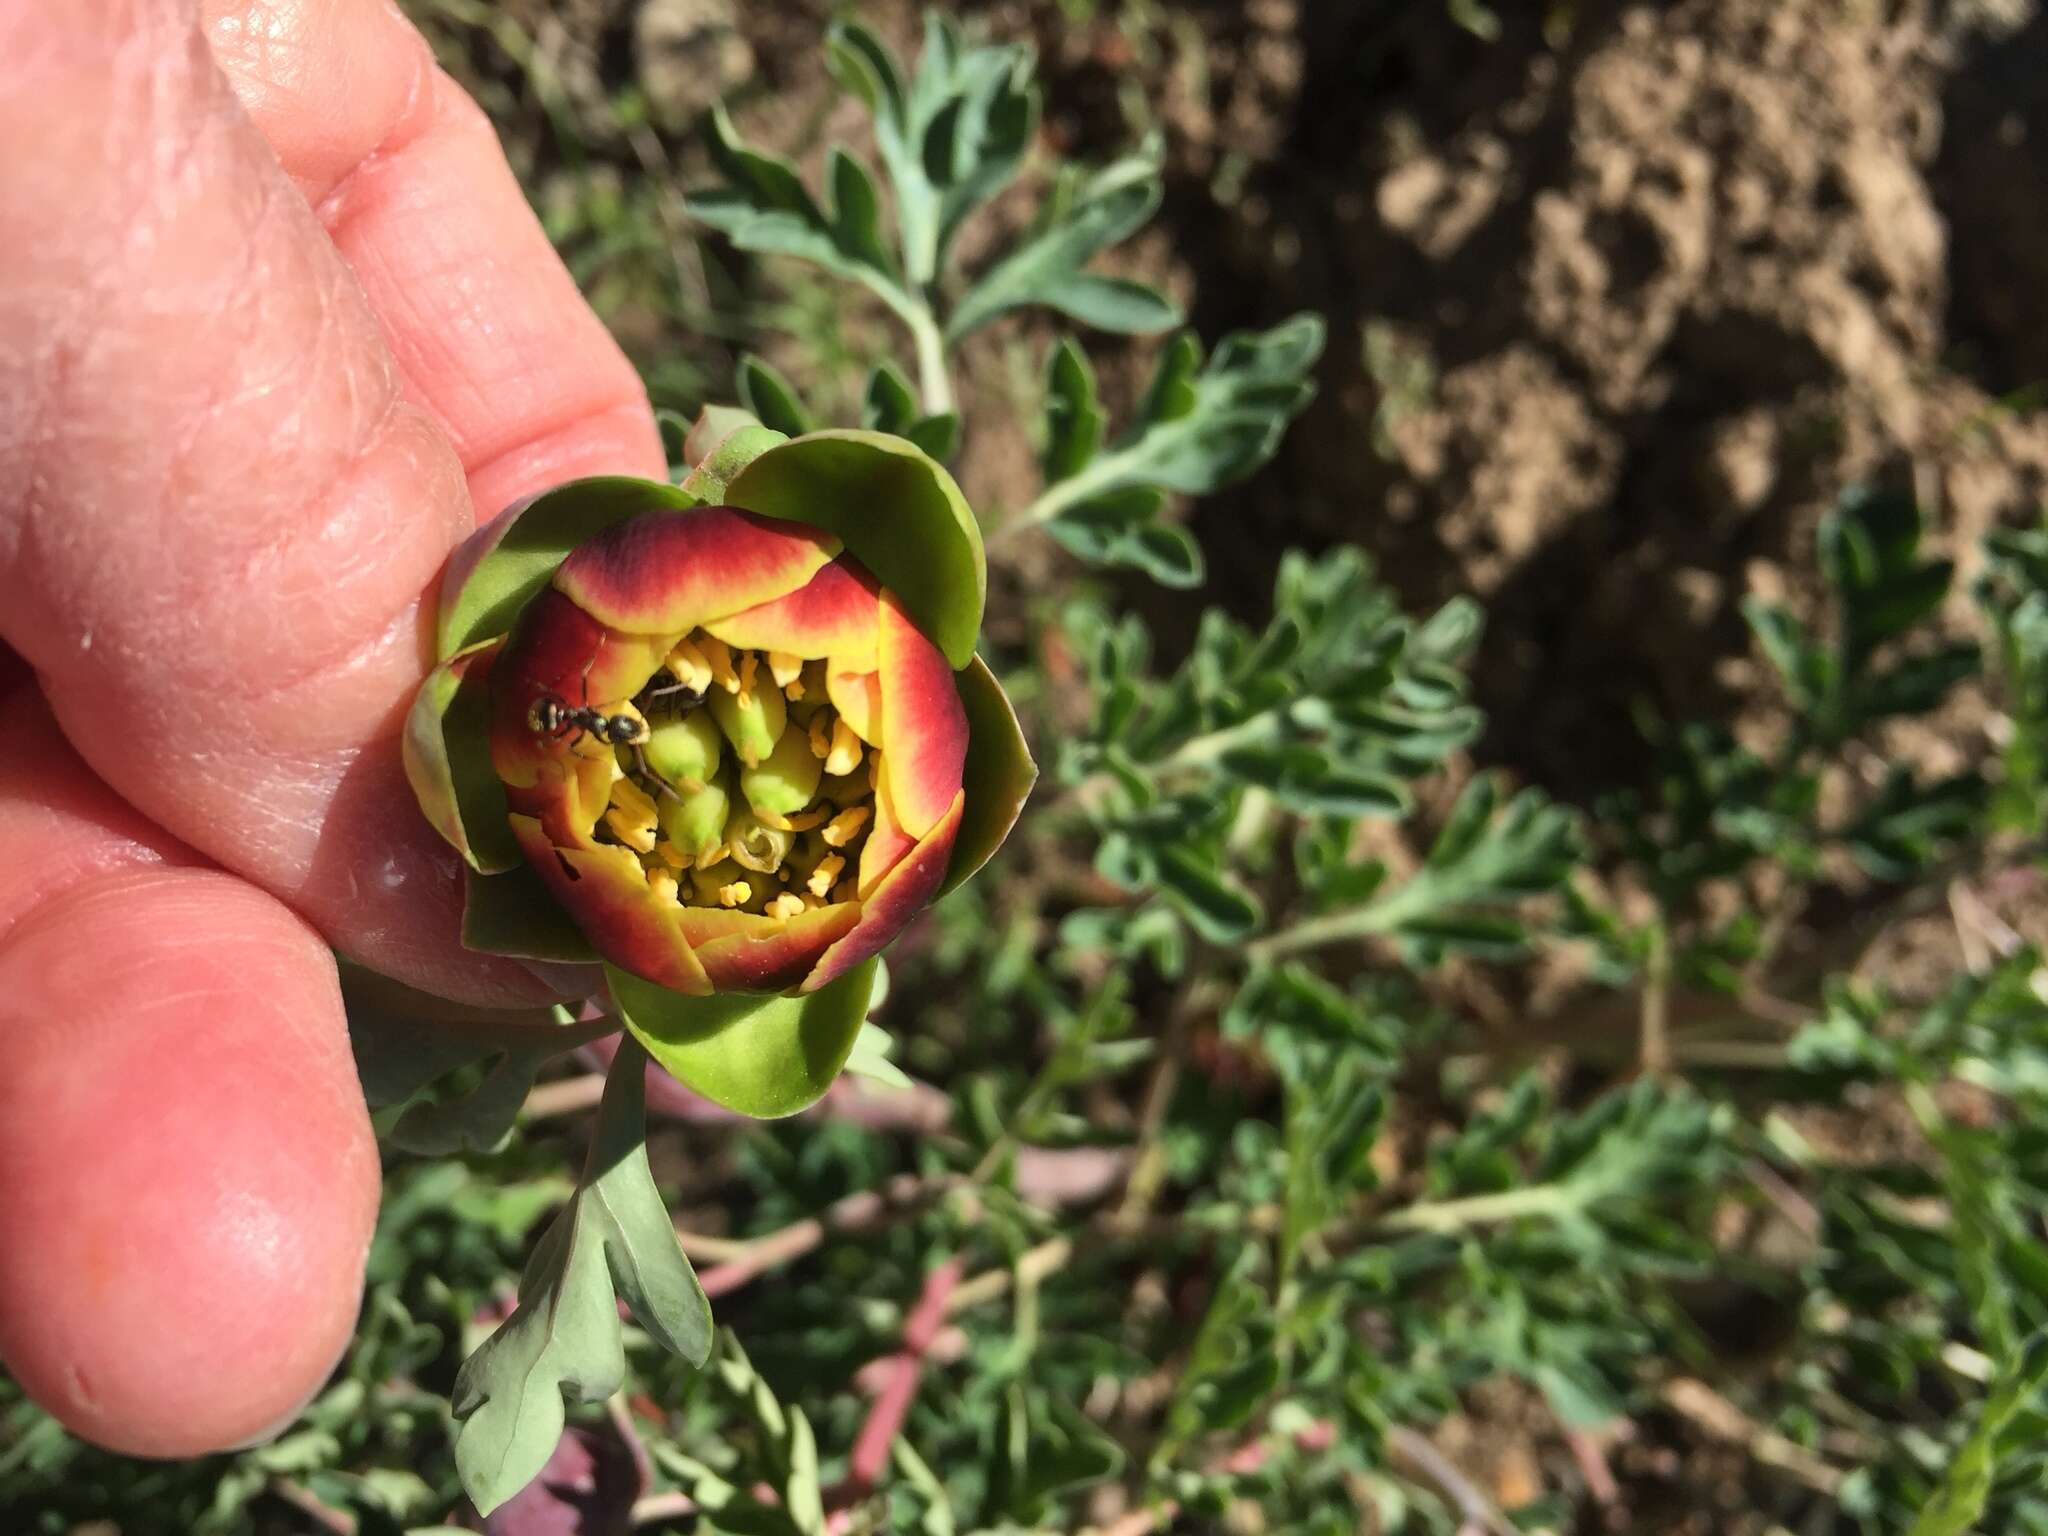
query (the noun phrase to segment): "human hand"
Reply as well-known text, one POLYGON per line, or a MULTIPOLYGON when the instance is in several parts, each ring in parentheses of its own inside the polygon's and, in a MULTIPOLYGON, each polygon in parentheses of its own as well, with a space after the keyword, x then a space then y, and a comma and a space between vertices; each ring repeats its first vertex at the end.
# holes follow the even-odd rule
POLYGON ((271 1433, 320 1385, 351 1333, 378 1189, 378 1159, 350 1057, 330 945, 411 985, 477 1003, 540 1003, 551 995, 525 970, 459 948, 459 865, 418 813, 394 748, 402 716, 430 657, 420 608, 451 545, 510 500, 582 473, 663 474, 661 445, 637 377, 582 301, 523 200, 487 123, 386 0, 73 0, 0 13, 0 638, 35 672, 0 652, 0 1355, 29 1392, 80 1435, 136 1455, 196 1455, 271 1433))

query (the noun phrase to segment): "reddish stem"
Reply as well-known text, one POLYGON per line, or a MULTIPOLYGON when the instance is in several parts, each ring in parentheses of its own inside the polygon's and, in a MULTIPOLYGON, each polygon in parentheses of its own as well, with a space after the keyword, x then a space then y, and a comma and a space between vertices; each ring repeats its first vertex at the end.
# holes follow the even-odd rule
POLYGON ((876 1486, 916 1395, 921 1376, 922 1361, 945 1322, 947 1302, 962 1278, 963 1266, 956 1258, 938 1266, 927 1275, 919 1300, 905 1321, 901 1349, 889 1358, 889 1376, 880 1388, 851 1450, 848 1476, 842 1492, 849 1500, 862 1498, 876 1486))

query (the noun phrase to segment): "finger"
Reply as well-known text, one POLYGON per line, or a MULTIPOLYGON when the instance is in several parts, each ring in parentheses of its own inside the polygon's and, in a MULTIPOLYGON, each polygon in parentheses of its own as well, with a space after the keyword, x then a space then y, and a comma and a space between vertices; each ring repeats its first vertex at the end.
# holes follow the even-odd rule
POLYGON ((287 1421, 323 1382, 351 1334, 379 1183, 375 1145, 353 1070, 331 957, 316 935, 271 897, 211 869, 122 804, 73 757, 32 690, 19 690, 0 715, 0 1011, 0 1358, 25 1389, 78 1435, 133 1455, 192 1456, 249 1441, 287 1421))
POLYGON ((378 312, 410 395, 433 414, 457 445, 478 512, 485 517, 521 496, 584 473, 665 474, 659 437, 638 375, 581 297, 526 201, 485 115, 435 64, 420 34, 385 0, 206 0, 209 33, 216 55, 250 114, 315 208, 378 312))
POLYGON ((487 1002, 537 1001, 542 989, 520 969, 460 950, 458 864, 412 805, 394 745, 399 716, 426 662, 419 601, 472 517, 460 466, 435 424, 403 399, 374 315, 330 243, 236 104, 190 12, 173 0, 81 0, 73 5, 0 7, 0 143, 37 145, 0 170, 0 228, 37 234, 0 243, 0 636, 33 663, 67 734, 104 778, 160 825, 303 911, 342 950, 419 987, 487 1002))

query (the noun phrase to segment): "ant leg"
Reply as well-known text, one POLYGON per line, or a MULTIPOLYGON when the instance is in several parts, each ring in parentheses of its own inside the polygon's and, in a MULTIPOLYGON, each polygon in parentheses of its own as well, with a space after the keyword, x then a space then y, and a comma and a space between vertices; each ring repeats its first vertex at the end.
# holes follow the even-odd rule
POLYGON ((656 791, 680 802, 681 796, 673 786, 664 778, 653 772, 647 761, 643 745, 633 744, 631 748, 639 773, 651 782, 656 791))

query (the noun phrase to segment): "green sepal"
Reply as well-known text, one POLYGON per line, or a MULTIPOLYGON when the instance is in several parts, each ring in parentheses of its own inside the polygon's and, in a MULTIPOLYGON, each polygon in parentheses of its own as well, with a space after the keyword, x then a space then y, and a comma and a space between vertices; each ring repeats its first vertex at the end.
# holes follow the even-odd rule
POLYGON ((513 868, 492 875, 467 874, 462 933, 463 946, 474 951, 516 958, 574 964, 593 964, 599 958, 587 939, 560 908, 549 889, 522 858, 513 868))
POLYGON ((878 963, 871 959, 819 991, 806 995, 735 995, 696 997, 679 994, 609 965, 605 969, 613 998, 629 1031, 665 1069, 691 1090, 730 1110, 758 1119, 778 1118, 796 1113, 818 1101, 838 1075, 851 1052, 869 1009, 878 963))
POLYGON ((761 427, 760 419, 742 406, 708 404, 703 406, 694 423, 688 426, 682 445, 683 461, 691 467, 703 464, 725 439, 745 427, 761 427))
POLYGON ((958 486, 944 467, 908 440, 876 432, 846 429, 816 432, 775 446, 760 454, 727 486, 726 504, 822 528, 831 533, 893 593, 956 669, 969 665, 979 633, 986 590, 986 566, 980 529, 958 486))
POLYGON ((1010 701, 984 661, 977 655, 955 678, 967 719, 969 744, 963 770, 964 808, 945 877, 935 898, 944 896, 975 874, 1001 846, 1019 816, 1039 773, 1010 701))
POLYGON ((685 449, 692 467, 680 482, 682 490, 704 504, 722 504, 729 481, 765 450, 788 440, 787 434, 766 426, 749 410, 722 406, 706 406, 686 439, 685 449))
POLYGON ((490 874, 517 866, 523 857, 510 829, 505 791, 493 767, 489 746, 488 665, 499 642, 493 640, 460 651, 437 666, 420 685, 406 721, 400 748, 406 775, 426 817, 474 871, 490 874))
POLYGON ((444 660, 475 644, 506 634, 523 608, 548 584, 556 569, 572 550, 605 529, 651 511, 687 509, 701 503, 696 495, 661 481, 619 476, 599 476, 572 481, 510 508, 482 527, 452 554, 441 583, 437 644, 439 657, 444 660))

